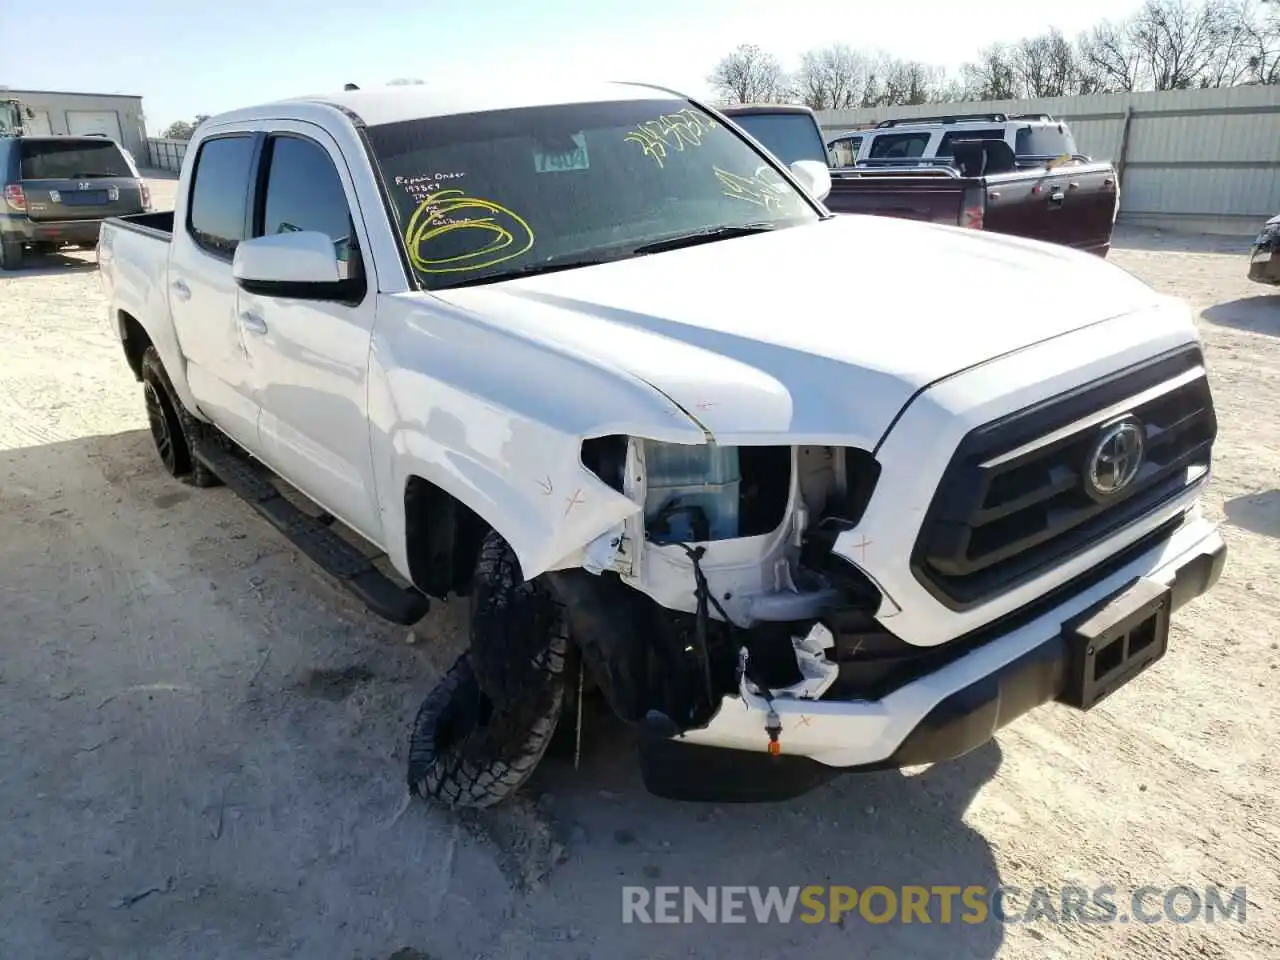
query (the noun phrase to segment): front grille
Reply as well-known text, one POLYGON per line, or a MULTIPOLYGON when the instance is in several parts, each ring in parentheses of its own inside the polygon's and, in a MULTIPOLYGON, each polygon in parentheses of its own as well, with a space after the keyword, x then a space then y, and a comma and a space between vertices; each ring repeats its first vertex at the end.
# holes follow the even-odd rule
POLYGON ((937 489, 912 554, 913 574, 939 600, 953 609, 964 609, 992 599, 1086 549, 1155 510, 1207 476, 1217 424, 1200 348, 1191 347, 1153 359, 973 430, 962 440, 937 489), (1101 490, 1118 477, 1133 450, 1120 451, 1120 468, 1116 467, 1114 443, 1104 451, 1112 461, 1094 465, 1095 454, 1117 424, 1131 424, 1143 443, 1141 467, 1128 483, 1113 491, 1101 490), (1090 465, 1100 467, 1091 483, 1090 465))

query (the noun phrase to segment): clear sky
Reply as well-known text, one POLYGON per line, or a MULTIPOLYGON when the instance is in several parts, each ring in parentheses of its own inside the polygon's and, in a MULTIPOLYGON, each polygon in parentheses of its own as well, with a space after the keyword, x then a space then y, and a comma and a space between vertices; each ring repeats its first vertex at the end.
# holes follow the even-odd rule
POLYGON ((415 77, 432 84, 458 84, 480 75, 523 77, 575 74, 660 83, 700 96, 708 93, 704 79, 717 59, 740 43, 753 42, 776 53, 789 69, 802 51, 839 42, 954 68, 994 40, 1011 40, 1056 26, 1069 36, 1105 17, 1122 17, 1139 5, 1137 0, 1076 0, 1061 4, 942 0, 643 0, 490 0, 401 0, 125 0, 64 7, 46 0, 0 0, 0 85, 15 88, 142 94, 148 129, 154 134, 172 121, 282 97, 339 89, 347 81, 370 87, 397 77, 415 77))

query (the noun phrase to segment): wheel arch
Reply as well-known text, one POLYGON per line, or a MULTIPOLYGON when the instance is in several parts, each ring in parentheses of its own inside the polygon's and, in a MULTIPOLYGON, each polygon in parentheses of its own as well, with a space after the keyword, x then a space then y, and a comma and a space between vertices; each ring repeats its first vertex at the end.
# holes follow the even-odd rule
POLYGON ((125 310, 118 310, 116 319, 120 337, 128 365, 137 381, 142 381, 142 358, 148 346, 153 346, 152 341, 142 324, 125 310))
POLYGON ((461 596, 469 593, 472 576, 482 543, 491 525, 465 503, 436 484, 415 473, 408 476, 404 485, 405 548, 408 572, 414 585, 428 595, 440 599, 454 593, 461 596))

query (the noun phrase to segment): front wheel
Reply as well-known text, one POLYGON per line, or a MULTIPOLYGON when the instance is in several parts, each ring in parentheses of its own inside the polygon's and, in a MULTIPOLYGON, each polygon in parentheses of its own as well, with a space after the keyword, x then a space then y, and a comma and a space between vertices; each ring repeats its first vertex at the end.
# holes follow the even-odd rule
POLYGON ((418 711, 411 735, 408 781, 411 792, 456 807, 487 807, 506 799, 528 780, 550 746, 564 708, 566 658, 570 644, 564 610, 539 581, 525 582, 512 548, 496 533, 490 533, 482 543, 472 582, 470 647, 437 684, 418 711))
POLYGON ((218 484, 218 479, 192 455, 191 439, 197 428, 195 419, 185 413, 154 346, 150 346, 144 352, 140 368, 143 385, 144 401, 154 445, 166 472, 186 484, 197 487, 210 487, 218 484))

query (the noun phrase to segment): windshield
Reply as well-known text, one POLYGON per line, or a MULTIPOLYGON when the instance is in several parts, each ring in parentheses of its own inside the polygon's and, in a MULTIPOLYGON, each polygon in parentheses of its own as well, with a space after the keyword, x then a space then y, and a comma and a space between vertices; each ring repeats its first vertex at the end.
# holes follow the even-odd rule
POLYGON ((21 140, 21 175, 24 180, 55 179, 73 179, 91 177, 109 177, 130 178, 135 176, 121 150, 112 140, 100 140, 59 139, 55 140, 21 140))
POLYGON ((818 126, 809 115, 798 113, 746 113, 730 117, 786 165, 800 160, 811 160, 827 165, 828 158, 818 126))
POLYGON ((369 127, 368 134, 409 259, 420 285, 429 290, 496 280, 518 273, 563 268, 614 259, 670 248, 687 236, 691 242, 817 221, 819 213, 739 136, 685 100, 666 98, 512 109, 399 122, 369 127))

